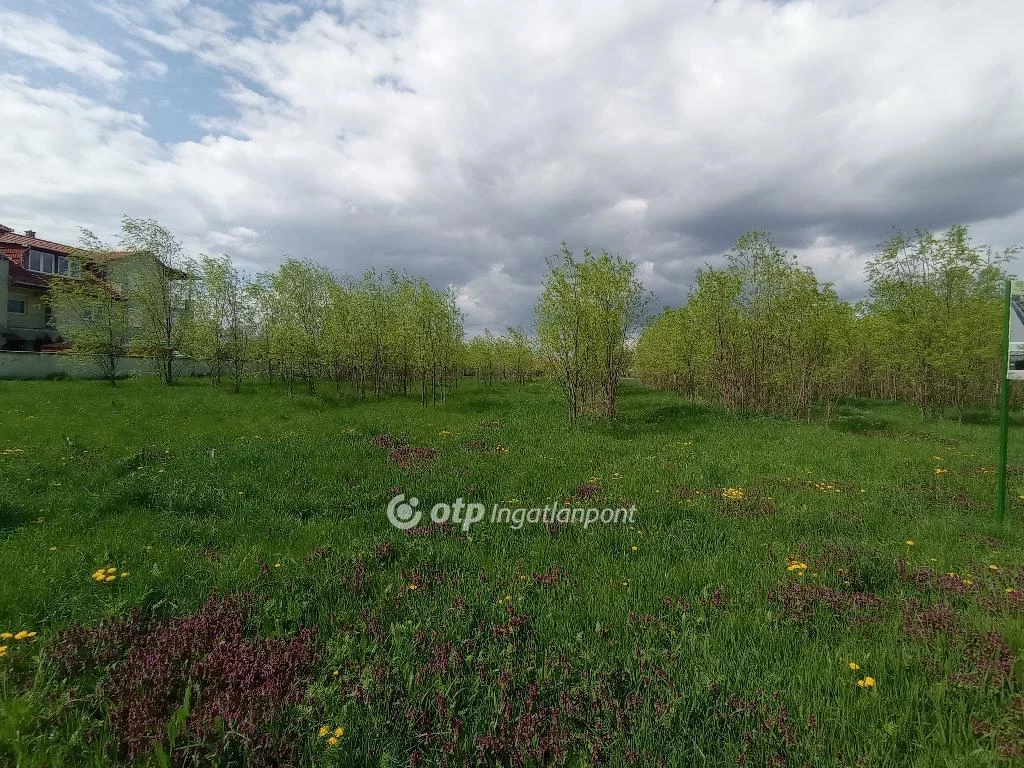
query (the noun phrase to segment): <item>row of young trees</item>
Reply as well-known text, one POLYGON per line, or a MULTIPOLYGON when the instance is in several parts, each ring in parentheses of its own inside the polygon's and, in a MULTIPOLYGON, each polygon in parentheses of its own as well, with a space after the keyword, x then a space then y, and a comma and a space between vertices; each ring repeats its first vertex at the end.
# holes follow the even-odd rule
POLYGON ((185 257, 178 241, 155 221, 125 218, 116 251, 87 232, 79 255, 86 263, 80 280, 55 280, 50 298, 58 328, 114 382, 122 356, 136 354, 154 357, 165 382, 173 383, 185 363, 204 363, 214 384, 227 377, 237 392, 247 374, 257 372, 314 390, 318 381, 348 382, 359 395, 417 394, 423 403, 440 401, 464 372, 483 380, 523 382, 545 372, 562 385, 571 422, 588 415, 614 419, 619 382, 630 369, 645 383, 746 410, 809 416, 816 407, 830 408, 840 396, 868 396, 915 402, 927 416, 944 407, 994 403, 1002 364, 999 351, 1003 266, 1014 251, 999 253, 973 244, 965 227, 953 227, 944 233, 893 234, 867 266, 868 297, 852 305, 763 231, 741 235, 722 266, 701 268, 684 307, 664 310, 640 333, 648 298, 632 262, 607 253, 575 255, 565 246, 551 259, 536 310, 536 341, 518 326, 463 341, 463 319, 451 290, 437 291, 420 278, 389 271, 342 279, 313 262, 288 259, 275 271, 249 277, 226 256, 185 257))
POLYGON ((488 383, 499 381, 523 383, 540 373, 538 353, 535 345, 521 327, 509 326, 503 336, 497 336, 488 329, 481 335, 470 340, 465 347, 465 364, 467 371, 475 375, 478 380, 488 383))
POLYGON ((359 395, 417 391, 423 403, 442 400, 462 368, 463 319, 451 291, 436 291, 420 278, 394 272, 368 272, 360 278, 338 278, 322 266, 288 258, 277 271, 250 276, 240 271, 227 256, 186 258, 177 239, 155 221, 125 218, 116 250, 87 233, 78 256, 84 263, 81 280, 55 280, 49 296, 57 327, 73 341, 75 352, 95 360, 112 383, 117 379, 119 360, 130 353, 155 358, 164 381, 173 384, 186 364, 205 364, 215 384, 228 375, 236 392, 247 372, 260 371, 288 382, 289 389, 301 381, 313 392, 318 380, 349 381, 359 395))
POLYGON ((808 416, 816 406, 829 410, 839 396, 866 396, 914 402, 926 417, 945 407, 995 403, 1002 363, 1000 356, 1001 299, 1005 274, 1002 267, 1014 250, 999 253, 972 244, 966 227, 956 226, 943 233, 893 234, 867 266, 869 296, 855 305, 839 299, 831 285, 823 283, 763 231, 741 235, 723 267, 702 269, 684 307, 664 310, 644 331, 636 347, 635 372, 645 382, 696 397, 754 411, 808 416))

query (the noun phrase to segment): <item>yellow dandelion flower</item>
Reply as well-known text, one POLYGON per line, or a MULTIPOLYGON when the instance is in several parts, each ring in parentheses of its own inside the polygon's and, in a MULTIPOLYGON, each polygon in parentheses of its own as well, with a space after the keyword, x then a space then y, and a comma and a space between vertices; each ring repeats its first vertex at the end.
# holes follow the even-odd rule
POLYGON ((0 646, 0 658, 1 658, 7 655, 8 650, 8 646, 4 645, 0 646))
POLYGON ((334 737, 339 738, 341 738, 344 734, 344 728, 340 727, 336 727, 334 731, 334 737))
POLYGON ((808 567, 806 563, 800 562, 792 562, 787 566, 787 570, 791 572, 795 571, 804 572, 808 567))
POLYGON ((26 638, 30 639, 36 637, 38 633, 35 631, 29 631, 26 636, 26 638))
POLYGON ((130 576, 130 572, 128 571, 124 571, 120 573, 120 577, 123 578, 130 576))
POLYGON ((940 467, 935 467, 933 470, 934 474, 938 475, 941 474, 945 474, 949 471, 944 468, 940 467))
POLYGON ((329 727, 323 724, 318 731, 318 736, 322 738, 323 737, 327 736, 330 731, 329 727))
POLYGON ((29 632, 26 630, 21 630, 14 635, 14 639, 18 641, 25 639, 29 636, 29 632))
POLYGON ((915 545, 915 541, 911 539, 909 539, 905 542, 907 546, 913 546, 915 545))
POLYGON ((4 632, 0 633, 0 639, 13 639, 14 636, 12 632, 4 632))
POLYGON ((327 744, 331 747, 332 747, 336 746, 339 742, 338 738, 333 736, 332 736, 327 739, 327 744))
POLYGON ((994 572, 998 572, 1001 568, 996 564, 990 564, 988 567, 989 570, 994 572))
POLYGON ((1006 593, 1010 594, 1015 592, 1015 589, 1011 587, 1007 587, 1005 590, 1006 593))
POLYGON ((970 579, 966 578, 962 580, 962 584, 970 586, 969 585, 973 584, 973 583, 972 579, 970 579))
POLYGON ((50 548, 49 546, 49 551, 52 552, 58 551, 58 548, 55 546, 51 546, 50 548))
POLYGON ((848 665, 849 669, 854 670, 859 670, 860 668, 859 664, 855 662, 851 661, 848 665))
POLYGON ((105 570, 107 574, 111 574, 116 573, 117 569, 114 567, 109 567, 105 570))
POLYGON ((631 546, 631 551, 634 552, 638 551, 638 547, 636 545, 632 545, 634 546, 631 546))
POLYGON ((281 568, 281 564, 280 562, 276 562, 274 565, 275 568, 281 568))
POLYGON ((104 578, 103 581, 108 583, 113 581, 117 579, 116 575, 109 575, 104 578))
POLYGON ((415 584, 411 584, 407 586, 410 591, 414 591, 418 589, 418 586, 415 584))
POLYGON ((876 680, 872 677, 868 676, 864 678, 856 681, 857 685, 862 688, 872 688, 876 686, 876 680))

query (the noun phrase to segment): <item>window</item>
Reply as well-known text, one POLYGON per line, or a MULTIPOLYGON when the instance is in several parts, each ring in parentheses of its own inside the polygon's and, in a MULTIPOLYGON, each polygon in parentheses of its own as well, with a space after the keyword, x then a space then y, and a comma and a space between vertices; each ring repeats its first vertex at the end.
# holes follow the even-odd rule
POLYGON ((53 312, 52 307, 48 304, 44 304, 44 315, 45 323, 46 327, 55 327, 53 319, 53 312))
POLYGON ((7 312, 15 314, 25 314, 26 310, 26 300, 24 296, 10 295, 7 302, 7 312))
POLYGON ((30 271, 50 274, 63 275, 76 278, 81 276, 80 264, 77 259, 40 251, 29 250, 28 267, 30 271))

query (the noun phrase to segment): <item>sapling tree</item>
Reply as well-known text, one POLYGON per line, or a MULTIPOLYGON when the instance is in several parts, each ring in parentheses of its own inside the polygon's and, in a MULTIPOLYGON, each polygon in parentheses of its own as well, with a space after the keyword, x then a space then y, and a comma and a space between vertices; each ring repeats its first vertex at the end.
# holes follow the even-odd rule
POLYGON ((642 320, 647 298, 645 291, 635 275, 635 264, 604 252, 596 256, 586 249, 578 260, 563 242, 560 255, 548 262, 549 270, 536 311, 540 352, 561 385, 566 395, 570 422, 589 411, 609 419, 615 418, 618 385, 629 364, 628 336, 642 320))
POLYGON ((185 359, 184 352, 190 331, 191 297, 195 282, 191 273, 192 263, 184 256, 180 242, 168 230, 152 219, 138 219, 124 216, 118 246, 124 256, 108 263, 107 278, 113 287, 127 299, 135 332, 131 345, 138 353, 155 358, 163 382, 167 384, 175 383, 185 359))
POLYGON ((1013 247, 1000 253, 973 244, 966 227, 954 226, 940 236, 923 230, 911 235, 895 231, 882 245, 880 253, 867 264, 871 298, 865 309, 873 321, 874 340, 881 348, 881 359, 925 417, 934 416, 943 405, 962 406, 969 402, 993 401, 1003 363, 1000 359, 1000 339, 1002 283, 1006 276, 1001 266, 1017 251, 1013 247))
POLYGON ((120 361, 127 354, 132 334, 131 321, 127 302, 105 279, 107 264, 116 256, 115 252, 99 240, 92 232, 83 231, 82 247, 71 254, 78 262, 77 277, 53 277, 47 297, 55 325, 71 343, 70 353, 91 361, 112 385, 116 384, 120 361))
POLYGON ((231 316, 230 306, 233 300, 233 292, 242 290, 237 283, 237 274, 227 256, 215 257, 202 255, 194 266, 195 286, 189 310, 190 314, 187 330, 187 352, 192 359, 207 364, 212 385, 220 385, 221 373, 227 357, 226 345, 231 316))
POLYGON ((236 268, 229 257, 225 255, 218 257, 202 256, 196 265, 195 278, 196 284, 191 305, 191 316, 188 328, 190 353, 193 359, 204 361, 209 365, 212 382, 217 386, 221 381, 222 373, 225 369, 231 377, 233 391, 239 392, 257 332, 258 306, 248 278, 236 268))

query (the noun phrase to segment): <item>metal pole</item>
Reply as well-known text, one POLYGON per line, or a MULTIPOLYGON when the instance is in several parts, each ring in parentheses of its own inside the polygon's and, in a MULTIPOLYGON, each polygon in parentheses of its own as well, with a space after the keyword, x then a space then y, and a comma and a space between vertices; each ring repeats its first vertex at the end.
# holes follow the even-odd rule
POLYGON ((1009 359, 1009 330, 1011 306, 1011 280, 1006 280, 1005 284, 1003 330, 1002 328, 1002 371, 1000 385, 999 455, 998 463, 996 520, 1000 523, 1004 521, 1006 505, 1006 489, 1009 389, 1008 373, 1009 359))

